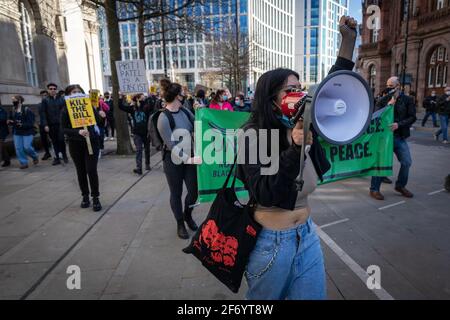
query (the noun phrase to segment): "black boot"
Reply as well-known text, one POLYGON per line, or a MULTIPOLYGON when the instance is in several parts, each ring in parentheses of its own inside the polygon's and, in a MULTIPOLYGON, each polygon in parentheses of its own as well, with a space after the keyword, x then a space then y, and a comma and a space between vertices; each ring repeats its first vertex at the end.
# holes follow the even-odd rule
POLYGON ((98 197, 93 197, 93 210, 94 212, 98 212, 98 211, 102 210, 102 207, 98 197))
POLYGON ((1 166, 2 167, 7 167, 11 165, 9 164, 11 164, 9 160, 5 160, 1 166))
POLYGON ((83 208, 87 208, 91 205, 90 204, 89 196, 83 196, 83 197, 80 207, 83 208))
POLYGON ((197 224, 195 222, 192 217, 192 213, 193 209, 192 208, 188 208, 187 210, 186 208, 183 214, 184 221, 186 222, 188 226, 192 231, 196 231, 198 228, 197 224))
POLYGON ((184 239, 189 239, 189 236, 187 231, 183 220, 179 220, 181 221, 177 221, 177 234, 179 238, 184 239))
POLYGON ((142 169, 141 168, 137 168, 133 170, 133 172, 139 175, 142 175, 142 169))

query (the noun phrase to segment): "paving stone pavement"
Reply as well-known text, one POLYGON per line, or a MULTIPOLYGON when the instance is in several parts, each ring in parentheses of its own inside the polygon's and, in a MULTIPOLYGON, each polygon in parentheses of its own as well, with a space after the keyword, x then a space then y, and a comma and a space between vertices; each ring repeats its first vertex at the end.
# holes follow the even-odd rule
MULTIPOLYGON (((0 299, 180 299, 184 300, 205 299, 223 300, 244 299, 246 288, 245 279, 239 294, 233 294, 202 267, 193 256, 185 254, 180 250, 189 243, 176 237, 176 226, 169 204, 169 192, 161 166, 159 153, 152 156, 153 170, 141 178, 133 174, 134 158, 109 155, 102 158, 99 164, 103 210, 100 214, 79 208, 80 198, 73 165, 54 167, 44 162, 26 171, 19 170, 17 165, 0 171, 0 299), (67 268, 73 265, 79 266, 81 273, 81 290, 67 290, 67 268)), ((396 299, 450 299, 450 194, 442 192, 444 176, 450 172, 450 148, 432 140, 427 131, 414 130, 410 143, 413 160, 408 188, 416 194, 413 199, 402 198, 388 184, 382 187, 387 200, 379 202, 368 197, 369 178, 353 179, 319 187, 311 198, 312 216, 323 234, 322 243, 326 264, 328 299, 377 299, 389 297, 396 299), (358 275, 372 265, 380 266, 382 291, 370 290, 358 275)), ((194 219, 200 223, 207 213, 209 204, 202 204, 194 210, 194 219)), ((399 164, 394 161, 396 174, 399 164)))

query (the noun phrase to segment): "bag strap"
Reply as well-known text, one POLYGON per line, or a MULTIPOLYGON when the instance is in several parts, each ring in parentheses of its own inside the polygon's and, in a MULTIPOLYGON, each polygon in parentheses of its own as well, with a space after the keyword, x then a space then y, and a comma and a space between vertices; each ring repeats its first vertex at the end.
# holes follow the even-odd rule
MULTIPOLYGON (((222 189, 226 189, 231 176, 233 173, 237 160, 237 155, 236 155, 233 163, 222 188, 222 189)), ((235 173, 233 179, 232 183, 231 188, 234 189, 236 179, 236 175, 235 173)))

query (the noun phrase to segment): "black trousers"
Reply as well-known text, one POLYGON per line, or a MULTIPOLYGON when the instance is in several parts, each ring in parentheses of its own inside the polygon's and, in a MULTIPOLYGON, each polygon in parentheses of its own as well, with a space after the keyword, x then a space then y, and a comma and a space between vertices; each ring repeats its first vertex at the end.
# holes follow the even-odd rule
POLYGON ((50 154, 50 149, 49 151, 50 146, 50 142, 48 138, 48 134, 45 130, 45 126, 39 126, 39 130, 41 143, 42 146, 45 151, 45 154, 50 154))
POLYGON ((172 162, 170 152, 165 153, 163 163, 163 169, 169 186, 170 194, 170 205, 176 220, 179 221, 183 219, 182 197, 183 187, 183 180, 187 189, 187 194, 184 203, 184 210, 188 211, 190 206, 196 203, 198 197, 197 176, 196 166, 184 164, 177 165, 172 162))
POLYGON ((99 148, 98 143, 92 145, 94 155, 89 155, 87 145, 85 141, 72 140, 67 143, 69 143, 69 151, 74 163, 76 167, 77 175, 80 189, 83 196, 89 196, 89 192, 92 197, 97 197, 100 195, 99 190, 99 181, 97 169, 98 158, 99 152, 99 148), (90 185, 91 193, 89 190, 89 184, 90 185))
POLYGON ((67 157, 65 141, 64 143, 64 137, 61 128, 59 124, 54 124, 49 126, 49 134, 53 144, 55 155, 55 159, 59 158, 59 157, 60 152, 63 156, 63 157, 67 157))
POLYGON ((10 156, 6 147, 6 144, 4 139, 0 139, 0 160, 4 161, 5 162, 9 162, 10 160, 10 156))
POLYGON ((106 132, 105 130, 106 137, 109 137, 111 134, 111 137, 114 137, 115 135, 115 121, 114 117, 108 117, 107 119, 107 123, 106 132))
POLYGON ((149 139, 145 136, 145 137, 135 134, 133 138, 134 138, 134 142, 136 149, 136 168, 138 169, 142 169, 142 159, 143 149, 145 153, 145 163, 146 165, 150 165, 150 143, 149 139))

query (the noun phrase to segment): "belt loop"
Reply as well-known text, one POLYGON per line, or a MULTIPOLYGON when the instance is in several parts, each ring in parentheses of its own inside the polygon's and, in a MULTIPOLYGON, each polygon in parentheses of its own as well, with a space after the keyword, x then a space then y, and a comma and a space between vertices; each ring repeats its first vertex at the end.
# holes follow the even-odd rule
POLYGON ((280 245, 281 241, 281 234, 278 230, 276 233, 276 242, 277 246, 280 245))
POLYGON ((312 220, 310 216, 307 221, 308 233, 311 233, 312 227, 312 220))

